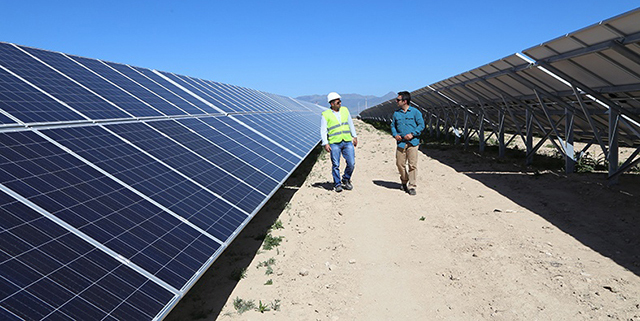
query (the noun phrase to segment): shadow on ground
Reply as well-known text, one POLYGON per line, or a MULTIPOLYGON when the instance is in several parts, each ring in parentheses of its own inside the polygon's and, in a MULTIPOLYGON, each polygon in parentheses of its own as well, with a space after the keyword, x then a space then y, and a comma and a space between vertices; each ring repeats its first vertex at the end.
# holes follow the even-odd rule
POLYGON ((274 224, 281 213, 306 179, 320 153, 321 149, 318 147, 306 158, 279 189, 254 217, 229 246, 216 260, 213 264, 164 320, 176 321, 204 319, 214 319, 219 315, 232 292, 240 280, 240 276, 244 270, 248 269, 251 262, 261 248, 262 243, 270 228, 274 224))
POLYGON ((402 188, 402 186, 400 183, 396 182, 385 181, 379 180, 374 180, 373 183, 378 186, 384 187, 388 189, 391 189, 398 190, 402 188))
POLYGON ((618 185, 610 186, 605 173, 593 173, 564 175, 563 162, 557 158, 535 155, 534 167, 524 166, 524 157, 521 151, 509 150, 505 158, 499 160, 496 149, 488 148, 482 156, 477 152, 477 146, 464 151, 461 147, 434 143, 426 145, 420 150, 431 158, 445 164, 493 189, 523 207, 539 215, 561 230, 569 234, 582 243, 636 274, 640 276, 640 173, 625 173, 620 177, 618 185))
POLYGON ((317 182, 313 184, 312 183, 312 187, 318 188, 322 188, 326 190, 333 190, 334 186, 333 182, 328 181, 326 182, 317 182))

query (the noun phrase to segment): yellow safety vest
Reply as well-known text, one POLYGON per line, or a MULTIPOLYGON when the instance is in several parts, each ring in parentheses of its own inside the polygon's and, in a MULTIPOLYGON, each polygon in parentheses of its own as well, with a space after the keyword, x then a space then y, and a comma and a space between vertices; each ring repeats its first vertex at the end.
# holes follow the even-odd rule
POLYGON ((322 114, 325 119, 327 123, 327 128, 328 140, 329 144, 339 143, 344 140, 345 141, 352 141, 351 133, 348 121, 349 113, 348 109, 346 107, 342 107, 339 109, 340 115, 340 123, 336 118, 332 109, 325 110, 322 114))

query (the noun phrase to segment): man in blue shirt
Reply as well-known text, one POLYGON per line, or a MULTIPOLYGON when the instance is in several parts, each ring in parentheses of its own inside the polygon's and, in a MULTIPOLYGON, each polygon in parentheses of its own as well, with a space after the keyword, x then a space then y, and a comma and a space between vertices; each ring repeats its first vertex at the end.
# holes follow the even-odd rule
POLYGON ((398 93, 398 97, 396 99, 399 109, 394 112, 391 124, 391 132, 397 143, 396 156, 396 164, 399 171, 403 190, 411 195, 416 195, 416 185, 418 154, 419 136, 425 128, 424 120, 421 112, 416 108, 410 106, 411 97, 409 92, 403 91, 398 93), (405 167, 408 162, 408 171, 405 167))

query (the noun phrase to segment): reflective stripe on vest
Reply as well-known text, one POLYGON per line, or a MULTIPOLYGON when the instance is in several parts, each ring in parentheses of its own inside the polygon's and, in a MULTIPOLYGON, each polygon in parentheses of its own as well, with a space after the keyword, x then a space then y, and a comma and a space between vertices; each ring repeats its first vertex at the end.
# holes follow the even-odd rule
POLYGON ((328 142, 331 144, 338 143, 342 141, 352 141, 351 131, 350 130, 348 121, 349 113, 348 109, 345 107, 341 107, 339 111, 340 111, 340 123, 334 114, 333 110, 329 109, 323 112, 322 114, 325 119, 327 123, 328 142))

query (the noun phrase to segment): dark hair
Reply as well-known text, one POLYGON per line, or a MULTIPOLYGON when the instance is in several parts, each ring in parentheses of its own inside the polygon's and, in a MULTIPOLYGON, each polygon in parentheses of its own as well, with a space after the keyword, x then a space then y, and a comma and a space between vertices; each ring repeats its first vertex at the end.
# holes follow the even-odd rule
POLYGON ((409 92, 405 91, 402 91, 397 94, 402 97, 402 100, 404 100, 408 103, 406 104, 410 104, 411 98, 411 94, 409 92))

